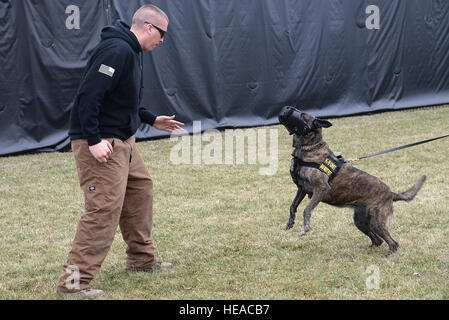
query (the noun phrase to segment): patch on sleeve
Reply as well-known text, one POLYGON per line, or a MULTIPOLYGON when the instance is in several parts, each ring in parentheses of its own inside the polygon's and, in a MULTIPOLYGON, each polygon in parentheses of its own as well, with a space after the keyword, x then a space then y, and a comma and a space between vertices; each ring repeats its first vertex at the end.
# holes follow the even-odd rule
POLYGON ((102 64, 101 65, 99 69, 99 72, 109 76, 112 77, 113 77, 114 73, 115 73, 115 69, 109 66, 102 64))

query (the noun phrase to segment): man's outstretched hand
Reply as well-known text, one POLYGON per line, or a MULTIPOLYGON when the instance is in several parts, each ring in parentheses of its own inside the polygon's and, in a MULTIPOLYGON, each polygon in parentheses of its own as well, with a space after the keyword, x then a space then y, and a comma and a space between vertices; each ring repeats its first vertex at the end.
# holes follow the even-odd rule
POLYGON ((185 125, 184 124, 184 123, 179 122, 175 120, 174 121, 175 115, 171 116, 158 116, 155 121, 153 125, 154 128, 171 133, 185 131, 180 127, 185 125))

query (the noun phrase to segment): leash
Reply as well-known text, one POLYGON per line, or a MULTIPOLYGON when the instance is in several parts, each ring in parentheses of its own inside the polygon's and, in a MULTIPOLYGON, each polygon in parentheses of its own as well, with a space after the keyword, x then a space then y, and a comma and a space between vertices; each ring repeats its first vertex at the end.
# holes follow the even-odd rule
POLYGON ((426 143, 445 138, 449 137, 449 133, 448 135, 446 135, 430 139, 413 143, 398 147, 379 152, 361 157, 356 159, 351 159, 345 160, 345 163, 349 163, 376 156, 383 154, 389 153, 395 151, 411 147, 426 143))

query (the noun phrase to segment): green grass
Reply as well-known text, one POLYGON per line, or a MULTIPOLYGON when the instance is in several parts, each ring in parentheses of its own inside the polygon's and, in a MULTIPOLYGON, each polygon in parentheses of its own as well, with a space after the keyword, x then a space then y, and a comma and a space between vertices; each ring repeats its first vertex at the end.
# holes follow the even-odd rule
MULTIPOLYGON (((279 129, 279 162, 277 175, 263 176, 259 174, 260 165, 173 165, 170 161, 170 150, 176 144, 168 139, 138 143, 138 147, 155 182, 155 196, 154 239, 161 259, 175 263, 175 269, 149 274, 128 274, 124 272, 126 247, 119 231, 101 270, 90 286, 107 291, 103 299, 449 299, 449 178, 448 174, 449 138, 357 162, 355 166, 379 177, 395 191, 403 191, 415 183, 421 174, 427 174, 428 180, 414 201, 395 203, 395 215, 390 228, 391 234, 400 244, 399 252, 383 259, 388 250, 386 245, 372 249, 368 238, 354 226, 351 211, 320 204, 313 214, 311 221, 312 229, 305 237, 301 237, 302 211, 309 200, 305 199, 298 209, 296 224, 292 230, 285 231, 290 204, 296 191, 289 174, 291 147, 291 137, 281 125, 264 129, 279 129), (371 265, 379 269, 379 289, 370 290, 366 288, 367 270, 371 265)), ((52 153, 4 158, 0 159, 0 299, 60 299, 55 293, 55 286, 70 248, 79 218, 83 211, 83 197, 79 185, 72 153, 52 153)), ((324 131, 324 137, 334 152, 352 158, 448 133, 449 106, 345 118, 331 119, 334 126, 324 131)))

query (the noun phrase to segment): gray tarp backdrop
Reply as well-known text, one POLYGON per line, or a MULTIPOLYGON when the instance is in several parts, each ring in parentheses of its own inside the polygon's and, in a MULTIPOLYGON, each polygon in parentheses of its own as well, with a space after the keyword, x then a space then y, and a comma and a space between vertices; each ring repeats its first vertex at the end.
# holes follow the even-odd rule
MULTIPOLYGON (((192 130, 192 121, 202 120, 202 129, 278 124, 277 115, 283 105, 297 105, 318 117, 339 116, 392 109, 449 103, 449 0, 155 0, 150 2, 165 10, 171 20, 165 42, 153 52, 144 54, 144 104, 156 114, 176 114, 178 119, 186 123, 188 131, 192 130)), ((149 1, 128 0, 0 0, 0 155, 31 151, 58 151, 69 144, 67 133, 69 114, 82 73, 91 52, 98 42, 101 29, 119 19, 129 23, 135 10, 149 1)), ((136 137, 143 139, 166 134, 147 126, 141 126, 136 137)))

